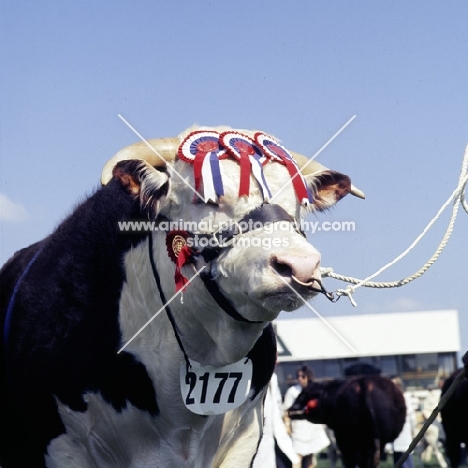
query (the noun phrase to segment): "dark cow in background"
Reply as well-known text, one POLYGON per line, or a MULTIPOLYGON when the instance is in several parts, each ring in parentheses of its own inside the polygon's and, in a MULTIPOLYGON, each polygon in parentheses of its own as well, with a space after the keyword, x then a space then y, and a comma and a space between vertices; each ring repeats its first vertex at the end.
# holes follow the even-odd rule
POLYGON ((302 391, 289 411, 292 418, 297 417, 305 418, 311 422, 325 424, 334 431, 337 445, 341 453, 343 463, 346 468, 373 468, 378 467, 386 444, 396 439, 404 425, 406 413, 406 407, 403 395, 391 380, 377 375, 367 375, 351 377, 345 380, 334 380, 322 383, 312 382, 302 391))
POLYGON ((326 210, 353 189, 348 177, 312 162, 304 169, 307 158, 290 152, 265 133, 223 128, 191 128, 178 137, 138 143, 122 150, 105 167, 101 188, 83 202, 49 237, 15 254, 0 271, 0 460, 2 468, 20 467, 77 468, 249 468, 262 435, 264 396, 276 362, 276 343, 271 323, 281 311, 293 311, 303 304, 290 285, 306 300, 323 291, 320 280, 320 255, 298 227, 306 212, 326 210), (177 227, 179 222, 190 222, 192 227, 177 227), (136 229, 122 229, 133 222, 136 229), (174 300, 176 291, 184 294, 174 300))
MULTIPOLYGON (((459 384, 444 406, 441 411, 442 424, 445 434, 445 454, 449 460, 452 468, 457 468, 461 463, 462 451, 461 444, 464 443, 468 448, 468 381, 465 377, 459 384)), ((459 369, 446 379, 443 385, 441 396, 445 394, 461 370, 459 369)))

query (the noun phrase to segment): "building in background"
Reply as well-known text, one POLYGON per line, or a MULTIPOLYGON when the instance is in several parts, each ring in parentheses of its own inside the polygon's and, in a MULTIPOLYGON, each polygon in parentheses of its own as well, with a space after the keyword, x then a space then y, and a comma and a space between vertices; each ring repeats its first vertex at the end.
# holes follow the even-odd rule
POLYGON ((282 393, 294 382, 297 367, 302 364, 306 364, 313 369, 316 380, 345 377, 344 370, 353 364, 366 363, 376 366, 381 370, 381 374, 389 377, 400 376, 406 386, 423 387, 435 385, 453 372, 461 363, 459 359, 460 341, 458 310, 437 310, 429 311, 344 316, 324 318, 296 319, 278 320, 274 322, 278 341, 278 365, 276 370, 282 393))

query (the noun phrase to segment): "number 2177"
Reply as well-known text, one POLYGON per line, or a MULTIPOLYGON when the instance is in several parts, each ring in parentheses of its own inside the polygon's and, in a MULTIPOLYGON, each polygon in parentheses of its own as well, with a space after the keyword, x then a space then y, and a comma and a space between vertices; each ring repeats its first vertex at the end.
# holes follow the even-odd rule
MULTIPOLYGON (((236 392, 240 381, 243 375, 242 372, 215 372, 214 377, 219 380, 217 381, 218 386, 213 396, 213 403, 220 403, 225 385, 228 379, 233 379, 232 386, 227 399, 228 403, 234 403, 236 392)), ((194 372, 188 372, 186 375, 185 382, 190 388, 186 400, 186 404, 190 405, 195 403, 195 399, 191 395, 197 384, 197 380, 201 382, 202 386, 200 397, 200 403, 205 403, 210 377, 210 373, 206 372, 198 377, 194 372)), ((216 381, 211 383, 216 384, 216 381)))

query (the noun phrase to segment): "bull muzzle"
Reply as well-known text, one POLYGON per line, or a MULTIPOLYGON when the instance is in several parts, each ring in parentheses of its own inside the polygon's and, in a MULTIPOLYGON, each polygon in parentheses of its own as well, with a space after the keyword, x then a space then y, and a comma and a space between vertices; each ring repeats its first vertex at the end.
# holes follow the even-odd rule
POLYGON ((330 301, 335 301, 334 294, 326 290, 321 281, 320 268, 320 255, 317 253, 311 253, 307 256, 294 254, 289 252, 284 252, 273 254, 270 259, 270 265, 276 273, 284 279, 288 279, 291 286, 297 288, 299 292, 310 293, 319 293, 324 294, 330 301))
POLYGON ((285 251, 273 254, 270 259, 270 263, 274 270, 282 276, 290 278, 299 285, 309 288, 311 286, 315 283, 316 279, 320 278, 320 254, 317 252, 311 252, 306 255, 298 253, 290 252, 285 251))

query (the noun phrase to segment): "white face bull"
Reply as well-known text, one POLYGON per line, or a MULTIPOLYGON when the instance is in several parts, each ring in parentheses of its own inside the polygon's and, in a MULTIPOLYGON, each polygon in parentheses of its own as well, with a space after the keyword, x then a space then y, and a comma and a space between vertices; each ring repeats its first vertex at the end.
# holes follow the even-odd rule
MULTIPOLYGON (((221 158, 218 164, 225 194, 205 203, 194 194, 193 187, 206 196, 212 182, 206 174, 198 182, 196 165, 176 157, 179 146, 194 128, 175 139, 149 141, 169 163, 166 165, 144 142, 122 150, 107 164, 103 174, 103 184, 115 177, 138 200, 156 228, 124 254, 125 281, 121 290, 118 308, 122 355, 130 355, 145 367, 155 393, 158 411, 149 414, 129 404, 119 413, 97 392, 87 392, 85 413, 76 412, 59 403, 60 414, 67 432, 51 442, 48 457, 50 467, 60 467, 68 455, 85 460, 83 466, 188 467, 248 467, 255 453, 262 428, 262 402, 267 383, 273 371, 276 351, 269 324, 282 310, 293 311, 302 304, 290 285, 305 299, 311 299, 320 289, 320 255, 298 230, 297 225, 308 210, 325 210, 353 189, 347 176, 326 169, 316 163, 304 179, 314 201, 306 207, 298 197, 297 186, 291 182, 291 167, 272 160, 263 161, 263 179, 271 196, 265 197, 265 190, 258 182, 260 176, 244 166, 232 158, 221 158), (253 363, 252 388, 236 409, 215 415, 201 416, 187 409, 194 388, 207 388, 209 369, 234 393, 238 372, 231 371, 233 363, 246 362, 246 356, 253 363), (179 251, 173 247, 174 228, 166 229, 172 223, 192 223, 186 238, 187 246, 197 236, 207 241, 219 230, 228 240, 228 246, 184 249, 192 263, 180 262, 180 276, 175 277, 179 251), (181 274, 191 281, 182 294, 174 297, 181 274), (136 173, 128 173, 128 159, 142 160, 136 173), (249 186, 248 193, 239 197, 241 183, 249 186), (191 371, 197 364, 206 366, 198 375, 191 371), (190 387, 187 395, 180 395, 185 380, 190 387)), ((300 166, 305 162, 303 157, 295 155, 300 166)), ((254 132, 240 131, 253 139, 254 132)), ((216 128, 215 132, 222 133, 227 128, 216 128)))
MULTIPOLYGON (((301 206, 286 167, 276 162, 269 162, 262 168, 273 198, 271 204, 280 205, 290 217, 273 224, 267 224, 237 236, 232 246, 222 249, 218 257, 207 263, 200 255, 196 259, 195 270, 205 266, 223 294, 243 318, 256 324, 237 323, 221 310, 204 287, 200 278, 196 278, 183 294, 183 305, 178 298, 172 305, 181 336, 191 337, 183 342, 189 357, 204 364, 221 365, 242 358, 253 345, 266 324, 277 317, 280 311, 294 311, 303 303, 287 284, 291 285, 305 300, 317 295, 320 277, 320 254, 294 226, 293 221, 299 222, 307 212, 327 209, 351 190, 349 177, 316 165, 312 170, 320 169, 318 173, 305 175, 305 180, 314 197, 313 203, 307 207, 301 206), (242 328, 243 332, 240 336, 232 331, 233 326, 242 328)), ((255 178, 250 174, 250 196, 239 197, 240 164, 232 159, 221 159, 220 166, 225 194, 215 203, 195 203, 193 166, 179 159, 173 161, 173 155, 168 170, 170 182, 165 172, 153 171, 150 183, 160 188, 169 182, 170 186, 168 195, 160 200, 159 213, 168 223, 176 221, 195 222, 206 233, 216 232, 219 228, 240 220, 255 208, 262 206, 264 199, 255 178)), ((127 270, 131 270, 139 280, 134 290, 129 284, 131 298, 121 309, 124 339, 129 339, 162 305, 149 265, 147 247, 143 245, 126 255, 127 270), (135 304, 135 294, 140 290, 141 300, 135 304)), ((158 270, 164 273, 161 279, 166 299, 172 297, 175 292, 173 274, 175 267, 164 248, 167 232, 159 230, 153 233, 153 254, 158 270)), ((144 157, 159 164, 159 157, 142 143, 124 150, 111 161, 110 167, 119 159, 144 157)), ((150 348, 154 335, 160 327, 156 319, 127 349, 140 348, 140 342, 145 341, 145 349, 150 348)), ((171 155, 167 147, 172 145, 164 142, 162 156, 168 159, 171 155)), ((189 278, 195 274, 190 266, 183 266, 183 272, 189 278)), ((178 137, 182 142, 189 131, 178 137)), ((252 137, 254 132, 240 131, 252 137)), ((227 128, 216 128, 220 133, 227 128)))

